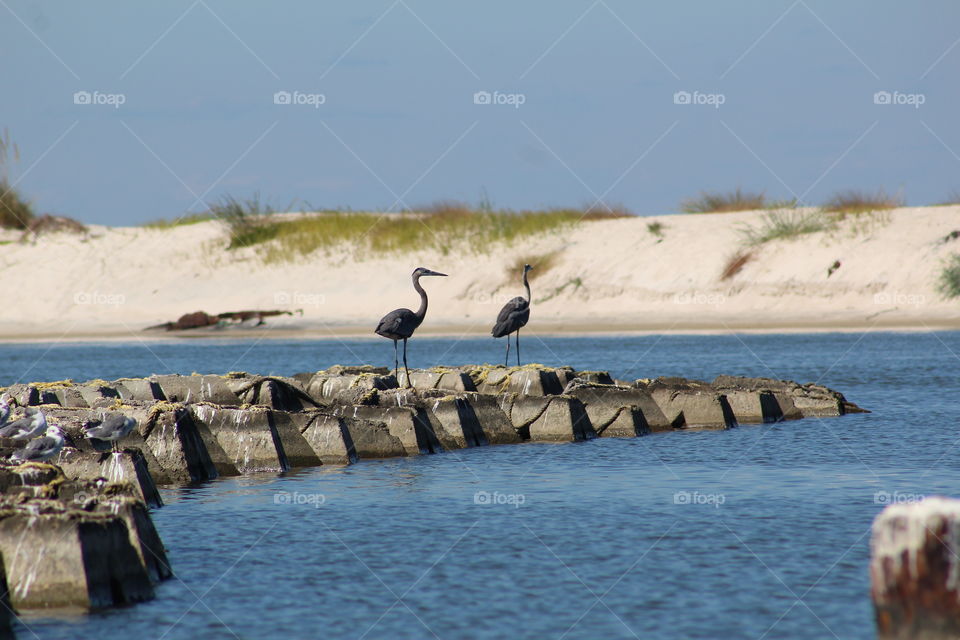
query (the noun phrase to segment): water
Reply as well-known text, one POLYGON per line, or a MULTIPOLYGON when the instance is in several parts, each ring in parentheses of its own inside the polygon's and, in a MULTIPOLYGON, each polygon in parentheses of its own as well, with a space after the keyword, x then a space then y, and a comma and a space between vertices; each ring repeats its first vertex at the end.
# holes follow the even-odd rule
MULTIPOLYGON (((955 398, 960 382, 960 333, 883 334, 529 338, 522 342, 524 360, 610 371, 622 378, 680 375, 709 379, 721 372, 822 382, 875 413, 738 428, 723 432, 684 432, 556 445, 536 444, 478 448, 435 455, 219 480, 199 486, 163 490, 166 506, 153 514, 177 576, 158 587, 155 601, 73 619, 30 619, 18 625, 18 637, 59 638, 264 638, 268 637, 397 638, 871 638, 874 634, 868 591, 869 526, 886 501, 958 492, 955 398)), ((254 342, 193 341, 149 344, 0 345, 0 382, 240 370, 286 374, 344 363, 388 364, 392 349, 387 341, 254 342)), ((498 360, 501 341, 425 339, 411 341, 411 367, 498 360)))

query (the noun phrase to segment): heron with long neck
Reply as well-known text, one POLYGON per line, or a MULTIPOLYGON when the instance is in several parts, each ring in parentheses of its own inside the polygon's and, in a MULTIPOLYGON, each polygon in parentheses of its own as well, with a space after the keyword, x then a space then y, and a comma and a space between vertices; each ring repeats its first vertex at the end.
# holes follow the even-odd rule
POLYGON ((422 276, 447 276, 444 274, 420 267, 413 271, 412 276, 413 286, 420 296, 421 300, 419 309, 415 312, 405 308, 396 309, 383 317, 376 328, 375 333, 386 338, 393 340, 395 348, 395 375, 398 375, 398 341, 403 339, 403 359, 406 375, 407 384, 412 387, 407 362, 407 341, 423 321, 428 307, 428 300, 426 292, 421 286, 419 281, 422 276))
POLYGON ((526 291, 526 298, 517 296, 505 304, 498 315, 496 323, 491 331, 493 338, 507 337, 506 349, 505 366, 509 366, 510 334, 516 332, 516 340, 517 363, 520 367, 519 330, 526 325, 529 319, 531 298, 531 292, 528 280, 528 273, 534 267, 525 263, 522 274, 522 281, 526 291))

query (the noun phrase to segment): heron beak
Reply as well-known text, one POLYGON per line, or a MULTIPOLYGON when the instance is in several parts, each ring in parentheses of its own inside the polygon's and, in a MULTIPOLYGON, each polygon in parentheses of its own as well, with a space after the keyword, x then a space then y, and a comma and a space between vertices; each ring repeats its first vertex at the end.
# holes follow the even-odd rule
POLYGON ((440 276, 447 277, 447 274, 442 273, 433 271, 428 271, 423 275, 432 276, 440 276))

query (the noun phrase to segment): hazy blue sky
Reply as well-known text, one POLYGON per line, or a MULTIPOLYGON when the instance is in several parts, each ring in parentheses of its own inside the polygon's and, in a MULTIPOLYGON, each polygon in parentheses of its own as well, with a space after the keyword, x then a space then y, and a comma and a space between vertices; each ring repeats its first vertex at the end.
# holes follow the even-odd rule
POLYGON ((747 188, 818 204, 840 188, 901 190, 910 204, 939 203, 960 186, 960 1, 796 0, 673 2, 582 1, 466 2, 403 0, 259 3, 219 0, 152 3, 0 0, 0 120, 22 148, 19 188, 43 211, 73 216, 89 223, 128 224, 195 211, 224 194, 261 196, 281 205, 300 198, 317 207, 400 208, 443 198, 478 201, 484 188, 495 205, 514 208, 589 204, 600 198, 644 214, 675 211, 680 200, 703 189, 747 188), (499 100, 523 104, 475 104, 474 93, 499 91, 499 100), (275 104, 277 91, 298 92, 303 104, 275 104), (78 90, 106 104, 75 104, 78 90), (904 104, 875 104, 878 90, 904 104))

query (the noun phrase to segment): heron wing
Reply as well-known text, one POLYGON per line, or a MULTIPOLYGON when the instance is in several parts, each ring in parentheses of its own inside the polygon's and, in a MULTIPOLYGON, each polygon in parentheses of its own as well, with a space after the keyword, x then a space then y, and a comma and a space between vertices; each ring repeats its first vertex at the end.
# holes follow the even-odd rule
POLYGON ((410 322, 416 315, 409 309, 401 308, 391 312, 382 318, 374 333, 388 337, 395 335, 402 337, 409 337, 415 327, 409 328, 410 322))
POLYGON ((498 315, 496 323, 491 333, 495 337, 501 337, 510 333, 525 325, 529 315, 529 304, 525 298, 520 297, 516 297, 506 303, 498 315))

